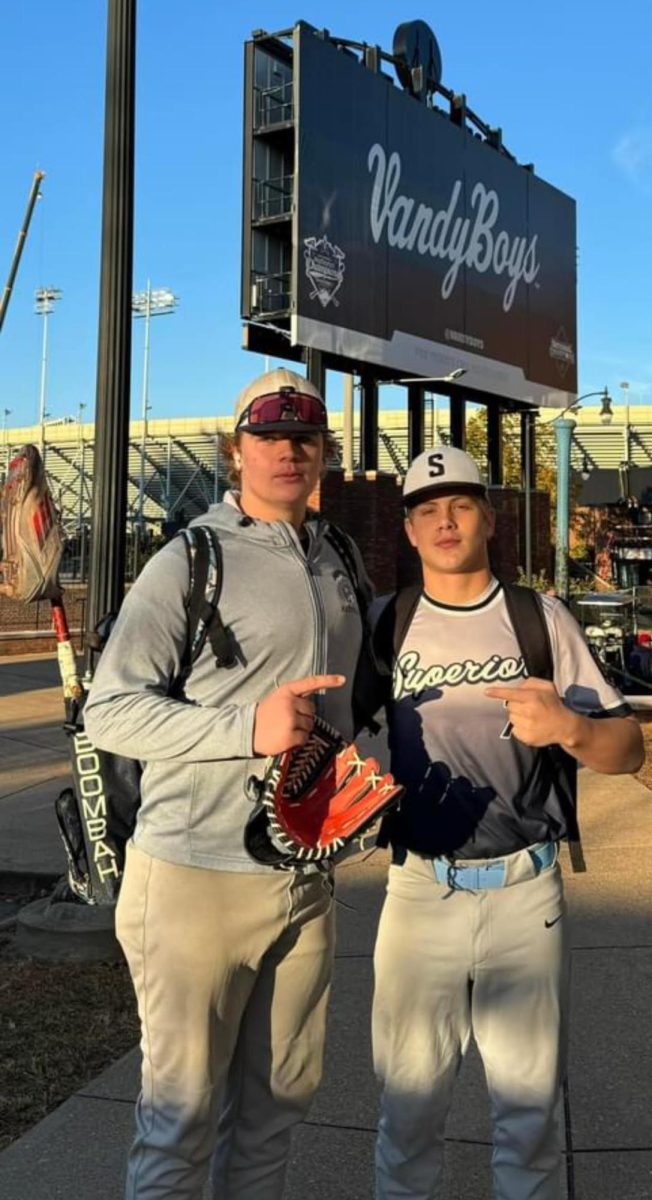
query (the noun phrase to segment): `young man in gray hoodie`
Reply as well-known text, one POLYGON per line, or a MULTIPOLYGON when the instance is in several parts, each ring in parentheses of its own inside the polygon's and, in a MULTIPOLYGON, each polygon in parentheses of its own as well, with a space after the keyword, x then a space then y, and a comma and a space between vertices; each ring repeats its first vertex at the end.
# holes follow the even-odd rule
POLYGON ((317 389, 301 376, 280 368, 259 378, 242 393, 236 407, 232 463, 240 485, 195 523, 210 524, 218 533, 223 556, 223 583, 218 609, 235 645, 236 665, 218 670, 208 641, 178 698, 170 693, 181 673, 187 637, 188 565, 184 545, 176 538, 150 561, 127 596, 96 673, 85 710, 86 731, 96 745, 143 761, 142 799, 117 908, 116 929, 134 981, 142 1027, 143 1075, 136 1116, 137 1132, 128 1163, 127 1200, 200 1200, 212 1155, 214 1196, 220 1200, 278 1200, 282 1195, 292 1127, 304 1117, 320 1079, 333 946, 332 882, 324 870, 276 871, 251 860, 244 847, 244 829, 252 811, 249 779, 263 774, 266 757, 306 742, 316 712, 352 740, 352 684, 362 640, 361 614, 344 565, 324 534, 326 524, 306 507, 322 471, 328 435, 326 409, 317 389))

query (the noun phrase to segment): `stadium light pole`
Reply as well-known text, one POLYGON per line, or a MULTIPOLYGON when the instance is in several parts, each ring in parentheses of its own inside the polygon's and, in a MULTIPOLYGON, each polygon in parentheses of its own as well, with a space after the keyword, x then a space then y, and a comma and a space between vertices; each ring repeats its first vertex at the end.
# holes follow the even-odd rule
POLYGON ((567 603, 569 594, 568 564, 569 542, 570 472, 570 463, 572 435, 577 423, 572 416, 565 416, 570 412, 576 412, 582 401, 595 396, 600 396, 602 400, 600 419, 603 424, 608 425, 612 419, 611 399, 606 386, 603 390, 586 393, 574 401, 552 422, 556 438, 557 476, 556 543, 555 554, 555 593, 567 603))
POLYGON ((36 314, 43 317, 43 329, 41 363, 39 399, 39 418, 41 447, 41 456, 44 457, 44 432, 47 378, 48 330, 48 318, 53 312, 55 303, 61 298, 62 293, 61 289, 54 287, 45 287, 35 290, 35 310, 36 314))
POLYGON ((132 295, 132 310, 134 317, 143 319, 145 325, 141 409, 141 417, 142 423, 140 461, 138 512, 139 535, 142 541, 144 530, 145 474, 148 412, 150 407, 149 398, 150 325, 152 317, 172 314, 178 303, 178 298, 170 289, 162 288, 153 290, 148 279, 146 290, 132 295))

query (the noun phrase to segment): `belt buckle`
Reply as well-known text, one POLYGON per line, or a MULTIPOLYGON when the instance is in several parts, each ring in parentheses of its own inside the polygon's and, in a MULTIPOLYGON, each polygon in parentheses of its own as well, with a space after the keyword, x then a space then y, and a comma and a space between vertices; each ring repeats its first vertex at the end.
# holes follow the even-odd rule
POLYGON ((477 891, 503 887, 505 878, 505 862, 502 858, 494 862, 475 866, 468 864, 462 865, 439 858, 434 860, 435 876, 441 884, 445 883, 452 891, 460 890, 477 891), (445 878, 438 878, 437 866, 443 874, 445 878), (494 878, 499 871, 499 879, 494 878))

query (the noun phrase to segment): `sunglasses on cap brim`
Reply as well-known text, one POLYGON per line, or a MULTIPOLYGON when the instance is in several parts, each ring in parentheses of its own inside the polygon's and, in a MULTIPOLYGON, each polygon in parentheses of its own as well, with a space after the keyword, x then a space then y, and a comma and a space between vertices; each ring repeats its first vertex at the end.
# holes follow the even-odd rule
POLYGON ((325 406, 317 397, 288 389, 256 397, 244 410, 237 422, 236 429, 250 429, 253 433, 257 430, 270 429, 286 430, 291 434, 293 425, 319 432, 327 430, 327 414, 325 406))

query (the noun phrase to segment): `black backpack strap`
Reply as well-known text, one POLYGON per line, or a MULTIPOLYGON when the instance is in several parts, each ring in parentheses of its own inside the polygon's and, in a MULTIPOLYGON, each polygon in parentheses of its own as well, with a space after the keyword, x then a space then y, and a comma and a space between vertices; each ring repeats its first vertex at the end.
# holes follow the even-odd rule
POLYGON ((421 583, 405 587, 389 597, 377 620, 373 637, 373 644, 376 657, 383 670, 391 676, 394 665, 399 655, 413 616, 422 594, 421 583))
POLYGON ((224 625, 219 610, 219 603, 223 579, 223 563, 221 545, 216 531, 209 526, 194 526, 179 532, 185 543, 189 564, 190 586, 187 602, 188 614, 188 645, 185 678, 202 650, 206 640, 210 642, 215 658, 217 667, 226 668, 234 666, 237 660, 235 644, 230 630, 224 625))
POLYGON ((394 659, 398 658, 400 652, 416 609, 423 592, 422 583, 406 586, 396 594, 396 617, 393 635, 393 649, 394 659))
POLYGON ((375 657, 368 612, 371 595, 366 593, 361 584, 356 556, 349 536, 335 524, 327 521, 323 536, 334 550, 341 562, 353 588, 362 624, 363 641, 354 681, 352 702, 355 731, 365 727, 373 734, 379 733, 380 727, 373 715, 384 703, 384 681, 380 675, 375 657))
POLYGON ((533 589, 515 584, 503 584, 507 610, 521 650, 528 675, 548 680, 554 679, 554 662, 548 629, 539 595, 533 589))
MULTIPOLYGON (((415 611, 423 591, 422 583, 418 583, 401 589, 391 595, 379 615, 374 629, 373 640, 374 652, 381 669, 388 681, 386 692, 386 703, 390 704, 392 697, 392 683, 394 667, 399 655, 415 611)), ((381 848, 388 846, 391 840, 391 814, 383 820, 377 839, 377 845, 381 848)))
POLYGON ((352 547, 351 541, 341 528, 331 522, 327 522, 324 535, 341 560, 346 572, 354 589, 363 622, 366 621, 366 616, 368 605, 368 599, 361 588, 356 557, 352 547))
MULTIPOLYGON (((532 589, 514 584, 502 584, 508 612, 524 661, 528 675, 549 680, 554 679, 554 662, 550 638, 540 595, 532 589)), ((577 817, 577 760, 558 746, 549 746, 542 751, 548 758, 559 789, 560 800, 564 806, 568 829, 569 850, 573 872, 586 872, 577 817)))

